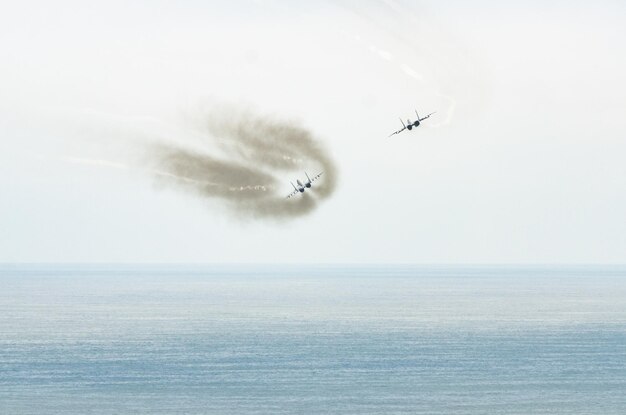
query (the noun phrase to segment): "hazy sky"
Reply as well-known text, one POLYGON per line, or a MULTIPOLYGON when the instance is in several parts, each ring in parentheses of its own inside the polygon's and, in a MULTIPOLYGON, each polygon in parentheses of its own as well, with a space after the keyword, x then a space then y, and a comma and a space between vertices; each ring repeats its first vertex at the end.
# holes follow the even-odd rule
MULTIPOLYGON (((479 2, 323 1, 305 4, 270 1, 200 1, 6 2, 0 8, 0 261, 265 262, 568 263, 589 262, 626 262, 626 25, 626 6, 622 1, 479 2), (140 165, 142 143, 165 139, 173 143, 193 140, 188 124, 210 106, 223 105, 297 123, 323 142, 339 167, 337 191, 309 215, 279 223, 263 220, 241 220, 216 201, 163 186, 140 165), (438 112, 415 131, 386 138, 401 125, 397 117, 411 118, 414 109, 438 112)), ((289 192, 294 175, 285 176, 284 194, 289 192)))

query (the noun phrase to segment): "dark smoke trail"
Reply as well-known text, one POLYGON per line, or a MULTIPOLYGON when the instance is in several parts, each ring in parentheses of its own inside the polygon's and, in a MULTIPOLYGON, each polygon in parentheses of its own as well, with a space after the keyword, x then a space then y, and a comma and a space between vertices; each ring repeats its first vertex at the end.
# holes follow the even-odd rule
POLYGON ((220 116, 221 112, 214 111, 201 118, 199 131, 204 138, 219 149, 220 156, 208 151, 195 150, 174 144, 152 144, 150 154, 158 172, 158 178, 171 185, 223 204, 229 212, 240 217, 286 219, 305 215, 313 211, 319 203, 333 194, 336 186, 337 170, 334 162, 326 150, 309 131, 291 123, 260 116, 240 113, 235 116, 220 116), (297 178, 304 179, 305 170, 311 175, 324 171, 323 176, 301 195, 286 199, 286 195, 293 189, 289 183, 297 178))

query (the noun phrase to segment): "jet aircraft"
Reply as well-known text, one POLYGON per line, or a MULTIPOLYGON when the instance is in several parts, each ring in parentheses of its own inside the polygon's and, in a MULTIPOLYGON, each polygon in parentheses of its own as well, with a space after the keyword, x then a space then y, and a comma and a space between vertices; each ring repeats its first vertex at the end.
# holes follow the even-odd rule
POLYGON ((403 126, 403 128, 395 132, 388 136, 390 137, 401 132, 405 130, 405 129, 412 130, 413 127, 418 127, 420 124, 420 122, 428 118, 433 114, 436 112, 434 112, 429 114, 422 118, 420 118, 416 110, 415 109, 416 116, 417 118, 415 122, 411 122, 411 120, 407 118, 407 124, 406 124, 400 119, 401 122, 403 126))
POLYGON ((312 178, 309 178, 308 174, 305 171, 305 175, 307 179, 305 183, 303 183, 298 179, 296 180, 297 186, 297 187, 291 182, 290 182, 292 185, 294 189, 287 197, 287 198, 291 198, 299 193, 304 193, 306 188, 311 188, 312 186, 312 182, 318 179, 324 172, 323 171, 318 174, 312 178))

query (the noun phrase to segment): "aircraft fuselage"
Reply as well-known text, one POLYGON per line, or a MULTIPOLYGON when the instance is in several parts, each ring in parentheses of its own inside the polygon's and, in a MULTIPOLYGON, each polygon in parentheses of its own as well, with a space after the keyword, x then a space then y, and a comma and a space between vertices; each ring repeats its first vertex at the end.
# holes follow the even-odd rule
MULTIPOLYGON (((305 191, 305 187, 299 179, 296 180, 297 183, 299 192, 303 193, 305 191)), ((307 187, 310 187, 310 185, 309 183, 307 187)))
POLYGON ((296 179, 296 184, 290 182, 294 190, 294 191, 289 194, 286 198, 290 198, 298 193, 304 193, 306 189, 312 187, 312 182, 319 178, 324 172, 322 171, 316 175, 311 179, 305 171, 306 181, 302 182, 300 179, 296 179))
POLYGON ((406 128, 409 130, 412 130, 413 127, 416 127, 420 125, 420 121, 418 120, 414 121, 416 122, 411 122, 410 119, 407 119, 407 124, 406 128))

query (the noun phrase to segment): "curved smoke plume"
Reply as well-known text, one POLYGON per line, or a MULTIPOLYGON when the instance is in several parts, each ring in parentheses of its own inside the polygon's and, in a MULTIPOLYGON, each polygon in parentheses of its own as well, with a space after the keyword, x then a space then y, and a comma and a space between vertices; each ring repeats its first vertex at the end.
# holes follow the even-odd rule
POLYGON ((229 212, 238 216, 248 217, 282 219, 294 218, 312 212, 320 202, 332 195, 336 186, 337 170, 334 162, 325 147, 306 129, 288 122, 251 114, 223 115, 215 111, 198 119, 197 128, 203 141, 201 149, 186 147, 179 144, 166 143, 152 144, 150 154, 159 179, 170 185, 222 204, 229 212), (310 174, 325 173, 305 193, 286 200, 286 196, 292 189, 288 182, 298 177, 304 178, 304 171, 310 174))

